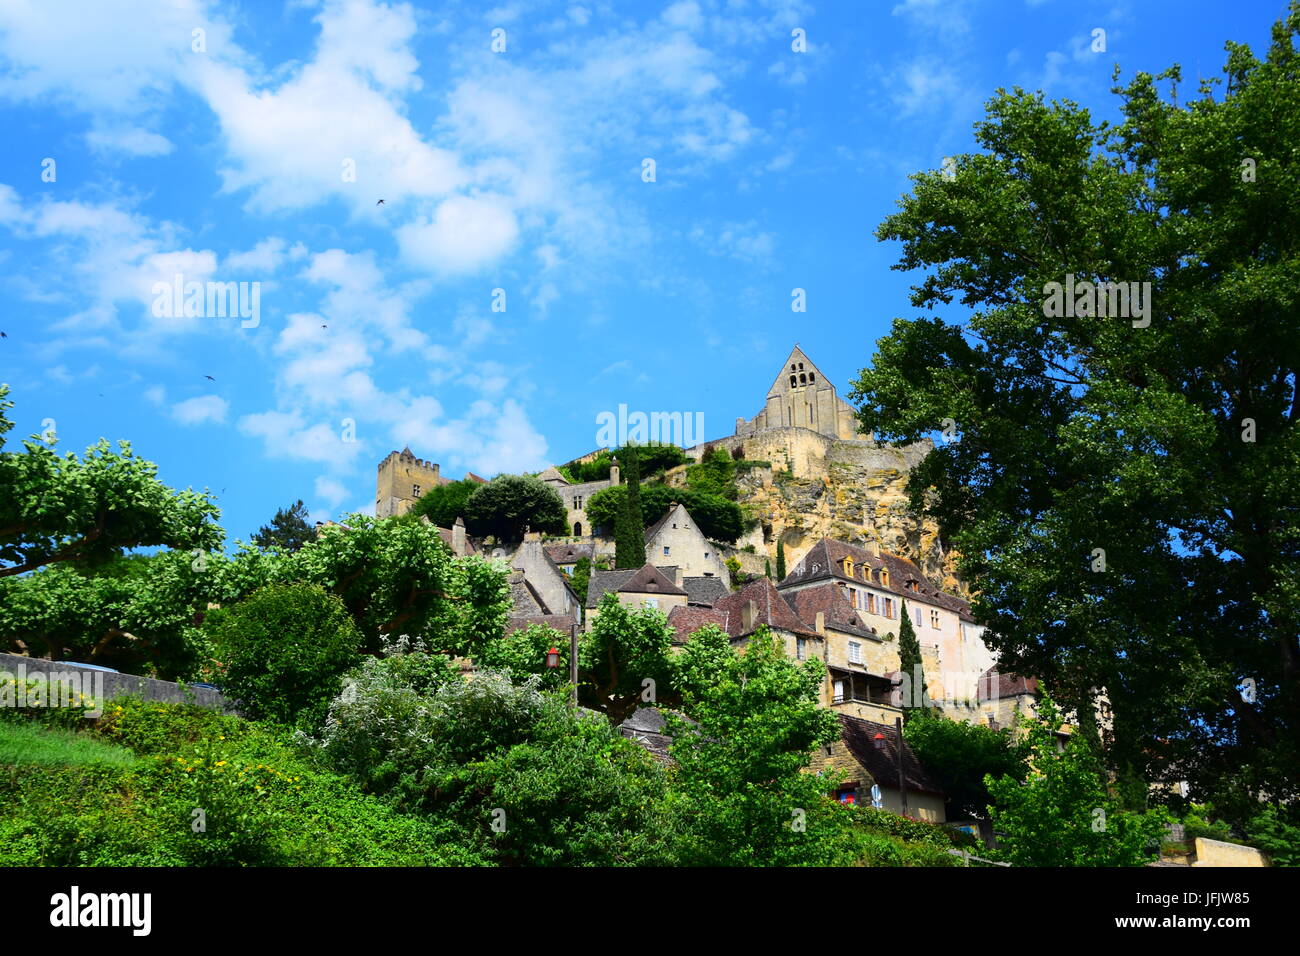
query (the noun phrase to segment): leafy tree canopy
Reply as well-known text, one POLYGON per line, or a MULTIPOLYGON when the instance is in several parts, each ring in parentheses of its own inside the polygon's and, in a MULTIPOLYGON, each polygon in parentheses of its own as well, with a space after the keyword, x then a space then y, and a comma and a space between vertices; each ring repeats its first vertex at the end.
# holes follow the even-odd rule
POLYGON ((567 513, 563 501, 555 491, 535 476, 502 475, 475 489, 465 502, 466 529, 477 535, 492 536, 501 542, 521 541, 526 528, 535 532, 561 534, 565 532, 567 513))
POLYGON ((408 513, 417 517, 427 516, 434 525, 445 528, 451 528, 457 518, 465 519, 468 525, 466 507, 469 497, 483 485, 467 478, 447 484, 433 487, 425 491, 415 502, 408 513))
MULTIPOLYGON (((570 463, 561 469, 573 483, 609 480, 613 459, 617 458, 621 465, 628 457, 627 449, 620 448, 615 450, 603 449, 591 460, 583 463, 570 463)), ((640 461, 642 474, 653 475, 686 463, 690 460, 678 446, 666 444, 635 445, 636 453, 640 461)))
POLYGON ((14 426, 4 413, 13 406, 7 385, 0 385, 0 578, 18 575, 55 562, 101 563, 136 547, 210 548, 219 544, 225 534, 215 522, 220 513, 207 494, 190 490, 175 492, 157 479, 157 465, 135 456, 128 442, 119 442, 115 452, 106 439, 98 442, 79 457, 71 453, 61 456, 37 435, 23 441, 23 452, 4 451, 5 434, 14 426))
POLYGON ((1025 777, 1028 746, 1014 741, 1010 729, 997 730, 919 711, 904 727, 904 736, 919 760, 933 778, 938 781, 946 797, 948 819, 986 818, 991 800, 985 781, 986 776, 1000 778, 1005 776, 1021 782, 1025 777))
MULTIPOLYGON (((649 526, 667 514, 671 503, 675 501, 685 506, 702 532, 710 539, 727 542, 735 541, 744 531, 744 519, 737 503, 716 496, 698 493, 686 488, 649 484, 641 486, 640 491, 644 522, 649 526)), ((627 491, 623 486, 615 486, 601 491, 591 497, 586 506, 587 515, 595 528, 612 529, 627 491)))
POLYGON ((1155 772, 1175 765, 1199 796, 1248 815, 1261 791, 1287 800, 1300 796, 1300 393, 1300 339, 1293 320, 1300 311, 1300 159, 1293 145, 1300 139, 1300 3, 1292 3, 1263 61, 1242 44, 1227 43, 1226 87, 1207 80, 1192 98, 1160 95, 1156 80, 1180 81, 1178 67, 1116 88, 1124 118, 1118 126, 1096 121, 1084 109, 1017 89, 994 96, 974 134, 980 151, 956 158, 952 175, 924 171, 876 236, 902 242, 899 268, 924 272, 911 300, 918 309, 958 304, 972 310, 965 326, 939 318, 898 319, 853 389, 862 427, 890 440, 911 441, 955 424, 960 440, 940 442, 909 479, 913 507, 934 517, 962 556, 960 573, 979 590, 975 609, 1006 668, 1047 679, 1068 711, 1088 714, 1103 687, 1114 713, 1104 755, 1138 802, 1155 772), (1116 287, 1091 296, 1095 283, 1126 283, 1127 308, 1116 287), (1060 291, 1075 283, 1068 310, 1060 291))

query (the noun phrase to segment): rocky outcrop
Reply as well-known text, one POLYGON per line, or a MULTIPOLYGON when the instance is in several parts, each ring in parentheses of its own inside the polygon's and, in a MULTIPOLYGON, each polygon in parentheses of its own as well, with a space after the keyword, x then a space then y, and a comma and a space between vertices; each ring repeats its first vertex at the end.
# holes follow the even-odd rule
POLYGON ((779 429, 764 434, 759 441, 752 437, 730 449, 752 460, 767 460, 770 466, 750 469, 737 477, 742 501, 760 521, 758 527, 737 546, 753 545, 758 555, 767 557, 775 570, 777 540, 784 542, 788 570, 823 536, 908 557, 945 591, 966 596, 967 591, 955 577, 956 554, 942 544, 935 522, 918 518, 908 507, 908 476, 912 467, 934 447, 928 440, 906 447, 878 446, 871 442, 827 439, 803 429, 779 429))

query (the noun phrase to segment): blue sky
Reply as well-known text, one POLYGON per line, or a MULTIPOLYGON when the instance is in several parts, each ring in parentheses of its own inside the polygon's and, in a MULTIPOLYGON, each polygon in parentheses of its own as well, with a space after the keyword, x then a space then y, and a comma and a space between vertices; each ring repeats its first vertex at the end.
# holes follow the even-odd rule
POLYGON ((911 316, 907 276, 889 270, 899 250, 872 237, 914 173, 971 148, 971 126, 996 87, 1022 85, 1114 116, 1110 69, 1157 71, 1179 61, 1187 78, 1220 73, 1225 39, 1247 42, 1261 55, 1284 0, 879 0, 817 4, 780 0, 699 0, 667 4, 290 2, 208 3, 200 0, 3 0, 0 4, 0 338, 0 380, 12 385, 17 438, 53 427, 61 450, 80 451, 99 438, 128 439, 170 485, 215 491, 228 535, 245 538, 281 506, 303 497, 317 519, 372 507, 376 462, 406 444, 453 476, 539 469, 595 448, 598 413, 618 409, 703 413, 710 438, 732 433, 736 416, 751 417, 796 339, 843 393, 895 316, 911 316), (185 282, 257 282, 258 324, 231 317, 168 315, 157 289, 180 274, 185 282), (792 289, 806 289, 807 313, 791 313, 792 289), (1094 28, 1106 30, 1106 52, 1092 52, 1094 28), (806 51, 794 52, 792 30, 804 30, 806 51), (644 159, 655 160, 655 182, 643 180, 644 159), (504 290, 505 312, 493 312, 494 289, 504 290))

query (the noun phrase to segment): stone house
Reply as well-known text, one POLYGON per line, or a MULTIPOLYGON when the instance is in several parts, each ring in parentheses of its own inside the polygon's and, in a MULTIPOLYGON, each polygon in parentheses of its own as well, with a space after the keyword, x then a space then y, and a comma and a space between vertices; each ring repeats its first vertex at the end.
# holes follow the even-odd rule
POLYGON ((662 611, 667 617, 674 608, 688 605, 688 593, 682 585, 680 569, 674 569, 674 578, 667 577, 662 570, 649 563, 638 569, 594 570, 590 576, 586 608, 587 629, 590 630, 599 614, 598 605, 606 593, 614 592, 620 604, 630 608, 650 607, 662 611))
POLYGON ((545 623, 565 633, 580 625, 582 618, 582 605, 567 576, 552 560, 542 544, 540 533, 528 533, 509 561, 509 584, 512 606, 508 620, 507 633, 531 623, 545 623))
POLYGON ((902 747, 903 780, 906 784, 909 817, 939 823, 946 821, 944 796, 939 786, 926 772, 905 740, 900 740, 895 723, 881 723, 840 713, 841 739, 815 752, 809 769, 816 773, 825 770, 837 771, 844 779, 834 793, 840 801, 870 806, 872 801, 870 792, 873 785, 880 786, 882 808, 897 813, 902 813, 902 790, 899 771, 899 747, 902 747))
POLYGON ((926 668, 925 675, 930 694, 937 700, 976 698, 979 675, 994 664, 994 656, 982 640, 983 629, 975 624, 968 602, 938 590, 909 559, 890 554, 879 554, 862 547, 823 537, 800 560, 778 587, 789 596, 805 589, 832 584, 842 591, 860 622, 869 631, 896 641, 900 630, 903 605, 905 601, 924 657, 928 650, 934 655, 935 669, 926 668))
POLYGON ((539 479, 559 494, 565 505, 567 526, 576 538, 593 534, 591 523, 586 514, 586 505, 592 496, 598 492, 620 484, 620 468, 615 458, 610 471, 610 476, 608 480, 579 483, 571 483, 553 466, 546 469, 538 475, 539 479))
POLYGON ((714 576, 725 582, 729 579, 728 570, 716 546, 710 543, 700 530, 683 504, 672 503, 665 515, 645 532, 646 561, 657 566, 670 565, 681 568, 686 576, 714 576))

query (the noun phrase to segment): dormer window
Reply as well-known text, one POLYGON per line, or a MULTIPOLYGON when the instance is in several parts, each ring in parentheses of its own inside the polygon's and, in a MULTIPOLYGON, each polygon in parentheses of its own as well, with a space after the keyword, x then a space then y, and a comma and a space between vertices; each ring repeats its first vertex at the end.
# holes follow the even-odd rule
POLYGON ((881 568, 880 573, 880 583, 884 586, 889 587, 889 574, 887 569, 881 568))
POLYGON ((847 576, 852 577, 854 572, 854 565, 852 560, 849 556, 843 559, 843 568, 844 572, 847 576))

